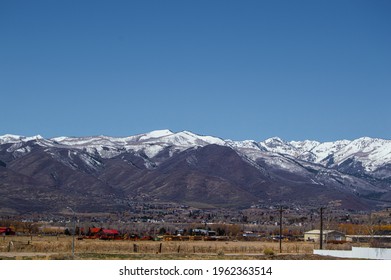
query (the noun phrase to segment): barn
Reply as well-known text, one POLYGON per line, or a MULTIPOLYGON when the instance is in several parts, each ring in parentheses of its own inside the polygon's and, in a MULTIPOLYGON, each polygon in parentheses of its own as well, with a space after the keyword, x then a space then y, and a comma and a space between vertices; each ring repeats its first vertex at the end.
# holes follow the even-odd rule
POLYGON ((118 230, 112 229, 103 229, 101 234, 100 239, 108 240, 111 239, 117 239, 120 235, 118 230))
MULTIPOLYGON (((324 242, 335 241, 345 241, 346 239, 346 237, 344 233, 334 230, 323 230, 323 240, 324 242)), ((304 233, 304 240, 306 241, 319 242, 320 238, 320 230, 312 230, 304 233)))
POLYGON ((101 232, 104 229, 102 228, 92 227, 94 228, 89 228, 87 234, 87 236, 99 238, 99 236, 101 232))
POLYGON ((0 227, 0 235, 15 235, 15 231, 12 228, 8 227, 0 227))
POLYGON ((94 228, 89 228, 87 235, 90 238, 97 238, 106 240, 109 239, 115 239, 121 236, 118 230, 112 229, 97 228, 93 227, 94 228))

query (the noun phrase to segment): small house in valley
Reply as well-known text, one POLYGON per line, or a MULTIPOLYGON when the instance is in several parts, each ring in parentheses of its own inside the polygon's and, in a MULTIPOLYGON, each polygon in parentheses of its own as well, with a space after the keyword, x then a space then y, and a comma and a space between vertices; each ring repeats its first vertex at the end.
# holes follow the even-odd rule
MULTIPOLYGON (((323 240, 324 242, 337 241, 345 241, 346 239, 346 237, 344 233, 334 230, 323 230, 323 240)), ((304 240, 306 241, 319 242, 320 240, 320 230, 312 230, 304 233, 304 240)))

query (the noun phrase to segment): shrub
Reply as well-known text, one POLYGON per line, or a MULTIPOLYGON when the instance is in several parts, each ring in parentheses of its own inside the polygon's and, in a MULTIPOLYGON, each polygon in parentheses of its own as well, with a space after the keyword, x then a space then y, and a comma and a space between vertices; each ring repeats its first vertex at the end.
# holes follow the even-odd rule
POLYGON ((223 250, 219 250, 217 253, 218 256, 224 256, 225 254, 223 250))
POLYGON ((272 248, 268 248, 264 249, 263 253, 266 255, 270 256, 274 255, 274 252, 272 248))

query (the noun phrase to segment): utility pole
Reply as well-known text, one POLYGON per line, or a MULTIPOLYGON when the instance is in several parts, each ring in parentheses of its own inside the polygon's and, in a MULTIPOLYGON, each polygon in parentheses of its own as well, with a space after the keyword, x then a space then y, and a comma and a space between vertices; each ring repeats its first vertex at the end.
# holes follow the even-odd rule
POLYGON ((280 223, 279 234, 279 252, 282 253, 282 215, 283 209, 281 205, 280 207, 280 211, 279 209, 280 214, 280 218, 279 225, 280 223))
POLYGON ((68 207, 66 208, 70 210, 71 210, 73 214, 73 225, 72 242, 72 256, 74 259, 75 253, 75 238, 76 222, 76 214, 72 208, 68 207))
POLYGON ((321 207, 320 210, 320 248, 322 251, 323 247, 323 207, 321 207))

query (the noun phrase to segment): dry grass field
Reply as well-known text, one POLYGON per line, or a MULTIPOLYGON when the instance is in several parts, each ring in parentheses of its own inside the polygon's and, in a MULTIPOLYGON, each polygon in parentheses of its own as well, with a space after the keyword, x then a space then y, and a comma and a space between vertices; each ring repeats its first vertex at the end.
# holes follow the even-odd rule
MULTIPOLYGON (((75 259, 193 259, 324 259, 324 257, 316 256, 312 255, 313 249, 317 248, 318 244, 303 242, 282 242, 282 253, 279 252, 279 242, 243 241, 148 241, 112 240, 87 239, 79 240, 75 239, 75 259)), ((72 236, 2 236, 0 239, 0 259, 72 259, 72 236)), ((345 243, 341 245, 331 245, 333 250, 337 246, 341 249, 347 249, 351 246, 345 243)))

